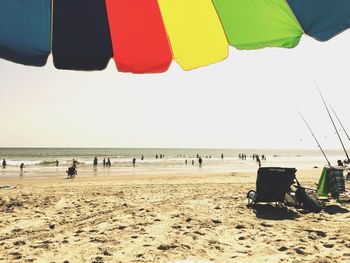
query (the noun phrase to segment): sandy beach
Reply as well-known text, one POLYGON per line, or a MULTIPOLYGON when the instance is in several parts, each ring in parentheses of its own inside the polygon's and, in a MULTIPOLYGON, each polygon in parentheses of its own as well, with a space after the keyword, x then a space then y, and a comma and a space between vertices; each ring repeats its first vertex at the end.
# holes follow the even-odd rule
MULTIPOLYGON (((149 175, 89 176, 68 180, 58 175, 53 178, 1 178, 0 184, 17 185, 16 189, 0 189, 0 262, 7 262, 350 262, 350 230, 350 204, 338 204, 332 201, 328 203, 326 209, 319 214, 306 213, 302 210, 291 208, 288 213, 270 206, 258 206, 255 211, 247 207, 246 193, 250 189, 255 189, 256 173, 204 173, 149 175)), ((320 175, 320 169, 297 171, 297 178, 306 186, 314 187, 320 175)))

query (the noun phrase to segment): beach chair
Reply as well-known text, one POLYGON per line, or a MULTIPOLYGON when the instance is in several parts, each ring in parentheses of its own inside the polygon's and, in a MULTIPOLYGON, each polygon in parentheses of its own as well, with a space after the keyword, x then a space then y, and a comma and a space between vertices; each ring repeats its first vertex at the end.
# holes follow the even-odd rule
POLYGON ((275 203, 280 205, 284 205, 285 196, 288 191, 290 191, 291 186, 295 181, 295 174, 297 170, 294 168, 267 167, 265 167, 258 169, 257 175, 256 186, 256 191, 251 190, 247 193, 248 203, 249 207, 254 204, 262 202, 267 203, 275 203))
POLYGON ((332 197, 338 199, 341 193, 346 191, 345 190, 345 182, 343 173, 345 168, 337 167, 325 166, 323 169, 319 182, 317 186, 317 193, 318 193, 320 197, 328 197, 328 194, 331 194, 332 197))

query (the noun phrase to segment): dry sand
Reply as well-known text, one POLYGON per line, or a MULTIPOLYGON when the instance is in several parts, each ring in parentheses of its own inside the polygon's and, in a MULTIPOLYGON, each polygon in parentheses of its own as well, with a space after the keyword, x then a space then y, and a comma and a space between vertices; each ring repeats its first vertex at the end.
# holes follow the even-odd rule
MULTIPOLYGON (((293 208, 286 212, 270 206, 258 206, 255 212, 247 207, 246 192, 255 188, 256 173, 243 173, 241 174, 186 174, 154 176, 147 175, 98 177, 78 177, 72 181, 58 177, 53 178, 1 179, 0 184, 16 184, 16 189, 0 189, 0 262, 350 262, 350 204, 329 203, 321 214, 307 213, 293 208)), ((321 170, 316 169, 311 171, 301 171, 296 174, 304 185, 314 186, 318 179, 321 170)))

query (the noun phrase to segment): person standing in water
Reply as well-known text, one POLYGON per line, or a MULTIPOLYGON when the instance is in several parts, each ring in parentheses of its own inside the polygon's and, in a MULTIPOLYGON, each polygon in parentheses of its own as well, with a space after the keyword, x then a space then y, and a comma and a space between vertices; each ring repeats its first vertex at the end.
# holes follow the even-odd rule
POLYGON ((21 163, 20 168, 21 172, 23 172, 24 167, 24 163, 21 163))
POLYGON ((5 159, 3 159, 2 164, 3 169, 5 169, 7 164, 5 159))
POLYGON ((96 156, 95 157, 93 161, 93 167, 97 167, 98 163, 98 160, 96 156))
POLYGON ((221 159, 224 159, 224 155, 225 154, 221 153, 221 159))
POLYGON ((60 166, 59 165, 59 161, 57 159, 56 161, 56 167, 60 166))
POLYGON ((141 156, 141 161, 145 160, 144 159, 144 155, 141 156))
POLYGON ((111 167, 111 162, 109 157, 107 160, 106 166, 107 165, 109 167, 111 167))
POLYGON ((106 165, 106 159, 104 157, 103 162, 103 167, 107 166, 106 165))
POLYGON ((135 167, 136 162, 136 158, 133 158, 132 161, 133 167, 135 167))
POLYGON ((202 165, 202 158, 200 156, 198 159, 199 167, 203 166, 202 165))

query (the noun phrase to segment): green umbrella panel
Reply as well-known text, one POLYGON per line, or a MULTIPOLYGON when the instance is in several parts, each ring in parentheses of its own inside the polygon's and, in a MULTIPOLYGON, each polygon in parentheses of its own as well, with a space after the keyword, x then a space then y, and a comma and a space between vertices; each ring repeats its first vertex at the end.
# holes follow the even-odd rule
POLYGON ((214 4, 223 26, 230 45, 234 46, 238 49, 258 49, 268 47, 275 47, 292 48, 297 46, 303 33, 302 29, 286 1, 284 0, 213 0, 214 4))

